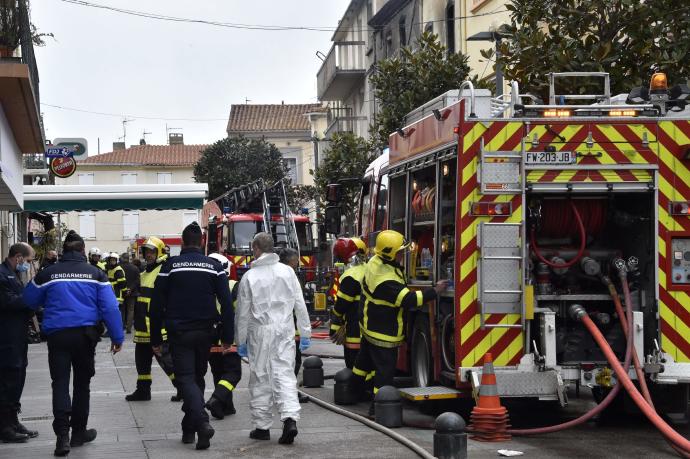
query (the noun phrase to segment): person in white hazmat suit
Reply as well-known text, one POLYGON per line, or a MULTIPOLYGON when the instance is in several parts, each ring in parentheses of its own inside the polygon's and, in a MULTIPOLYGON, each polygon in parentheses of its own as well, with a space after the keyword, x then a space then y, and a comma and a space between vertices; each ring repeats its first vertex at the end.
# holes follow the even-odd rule
POLYGON ((250 369, 249 387, 252 422, 254 429, 250 433, 250 438, 261 440, 270 440, 274 403, 283 422, 283 433, 279 440, 280 444, 292 444, 298 432, 296 423, 299 419, 300 408, 294 371, 295 357, 295 328, 293 317, 294 312, 301 338, 300 347, 302 352, 310 346, 311 330, 309 318, 300 284, 293 269, 279 262, 279 257, 274 251, 272 235, 265 233, 257 233, 252 242, 252 249, 255 257, 250 270, 245 273, 240 282, 237 307, 235 312, 236 340, 239 356, 248 357, 250 369))

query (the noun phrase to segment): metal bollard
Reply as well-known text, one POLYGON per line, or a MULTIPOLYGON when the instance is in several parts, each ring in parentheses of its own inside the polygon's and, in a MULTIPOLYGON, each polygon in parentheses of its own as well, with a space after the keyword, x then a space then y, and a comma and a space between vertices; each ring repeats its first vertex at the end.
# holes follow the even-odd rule
POLYGON ((310 356, 303 361, 303 387, 314 388, 323 386, 324 380, 323 364, 321 360, 318 356, 310 356))
POLYGON ((352 370, 345 368, 337 372, 334 376, 335 385, 334 388, 334 402, 338 405, 349 405, 356 404, 358 400, 358 396, 354 391, 351 385, 351 379, 353 375, 352 370))
POLYGON ((433 441, 433 453, 436 458, 441 459, 467 459, 467 435, 465 432, 466 424, 463 418, 458 414, 451 412, 445 412, 438 416, 435 421, 435 431, 433 441))
POLYGON ((386 427, 398 427, 402 426, 402 403, 399 391, 394 386, 384 386, 379 389, 375 396, 375 422, 386 427))

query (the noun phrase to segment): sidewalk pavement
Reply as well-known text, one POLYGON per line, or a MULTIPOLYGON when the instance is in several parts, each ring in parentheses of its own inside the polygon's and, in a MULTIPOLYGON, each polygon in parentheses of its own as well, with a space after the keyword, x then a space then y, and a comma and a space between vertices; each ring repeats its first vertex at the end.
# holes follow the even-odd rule
MULTIPOLYGON (((121 352, 113 357, 108 351, 109 341, 105 340, 98 345, 96 356, 96 374, 91 383, 91 411, 89 427, 98 429, 98 438, 92 443, 72 450, 67 458, 111 459, 176 459, 196 455, 207 458, 225 458, 229 457, 258 458, 274 457, 287 458, 349 457, 406 458, 415 456, 396 442, 356 422, 325 410, 312 403, 302 404, 302 419, 298 423, 299 434, 292 446, 279 445, 277 441, 281 433, 282 425, 277 417, 269 442, 251 440, 248 435, 251 429, 247 390, 248 368, 243 366, 243 379, 235 391, 236 414, 221 421, 211 418, 211 422, 216 431, 209 450, 197 452, 192 445, 182 445, 180 422, 182 418, 181 403, 169 402, 175 391, 163 372, 154 362, 153 375, 152 400, 148 402, 125 402, 124 396, 135 389, 134 345, 129 341, 121 352)), ((0 458, 15 459, 53 457, 55 437, 52 431, 51 389, 47 358, 47 347, 44 343, 30 345, 26 386, 23 394, 21 420, 29 428, 39 430, 40 436, 23 444, 0 444, 0 458)), ((342 360, 327 359, 324 370, 333 373, 342 365, 342 360)), ((206 400, 213 391, 210 369, 206 379, 206 400)))

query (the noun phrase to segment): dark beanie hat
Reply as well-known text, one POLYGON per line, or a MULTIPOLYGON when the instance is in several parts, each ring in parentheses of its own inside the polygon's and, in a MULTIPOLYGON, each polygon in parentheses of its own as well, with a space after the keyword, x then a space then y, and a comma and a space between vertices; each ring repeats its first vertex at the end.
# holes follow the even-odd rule
POLYGON ((183 238, 185 238, 185 235, 198 235, 202 234, 202 232, 201 228, 198 223, 195 221, 185 227, 182 234, 183 238))
POLYGON ((65 243, 76 242, 84 242, 82 237, 75 231, 74 230, 70 230, 67 234, 64 241, 65 243))

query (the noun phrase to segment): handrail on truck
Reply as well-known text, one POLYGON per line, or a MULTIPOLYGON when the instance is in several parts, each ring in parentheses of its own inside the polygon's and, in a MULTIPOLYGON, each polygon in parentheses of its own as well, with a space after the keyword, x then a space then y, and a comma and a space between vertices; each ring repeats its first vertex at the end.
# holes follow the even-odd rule
POLYGON ((459 96, 463 98, 463 91, 465 88, 469 88, 470 94, 470 105, 469 118, 477 118, 476 114, 474 113, 475 103, 475 90, 473 84, 470 80, 465 80, 461 85, 459 89, 459 96))

